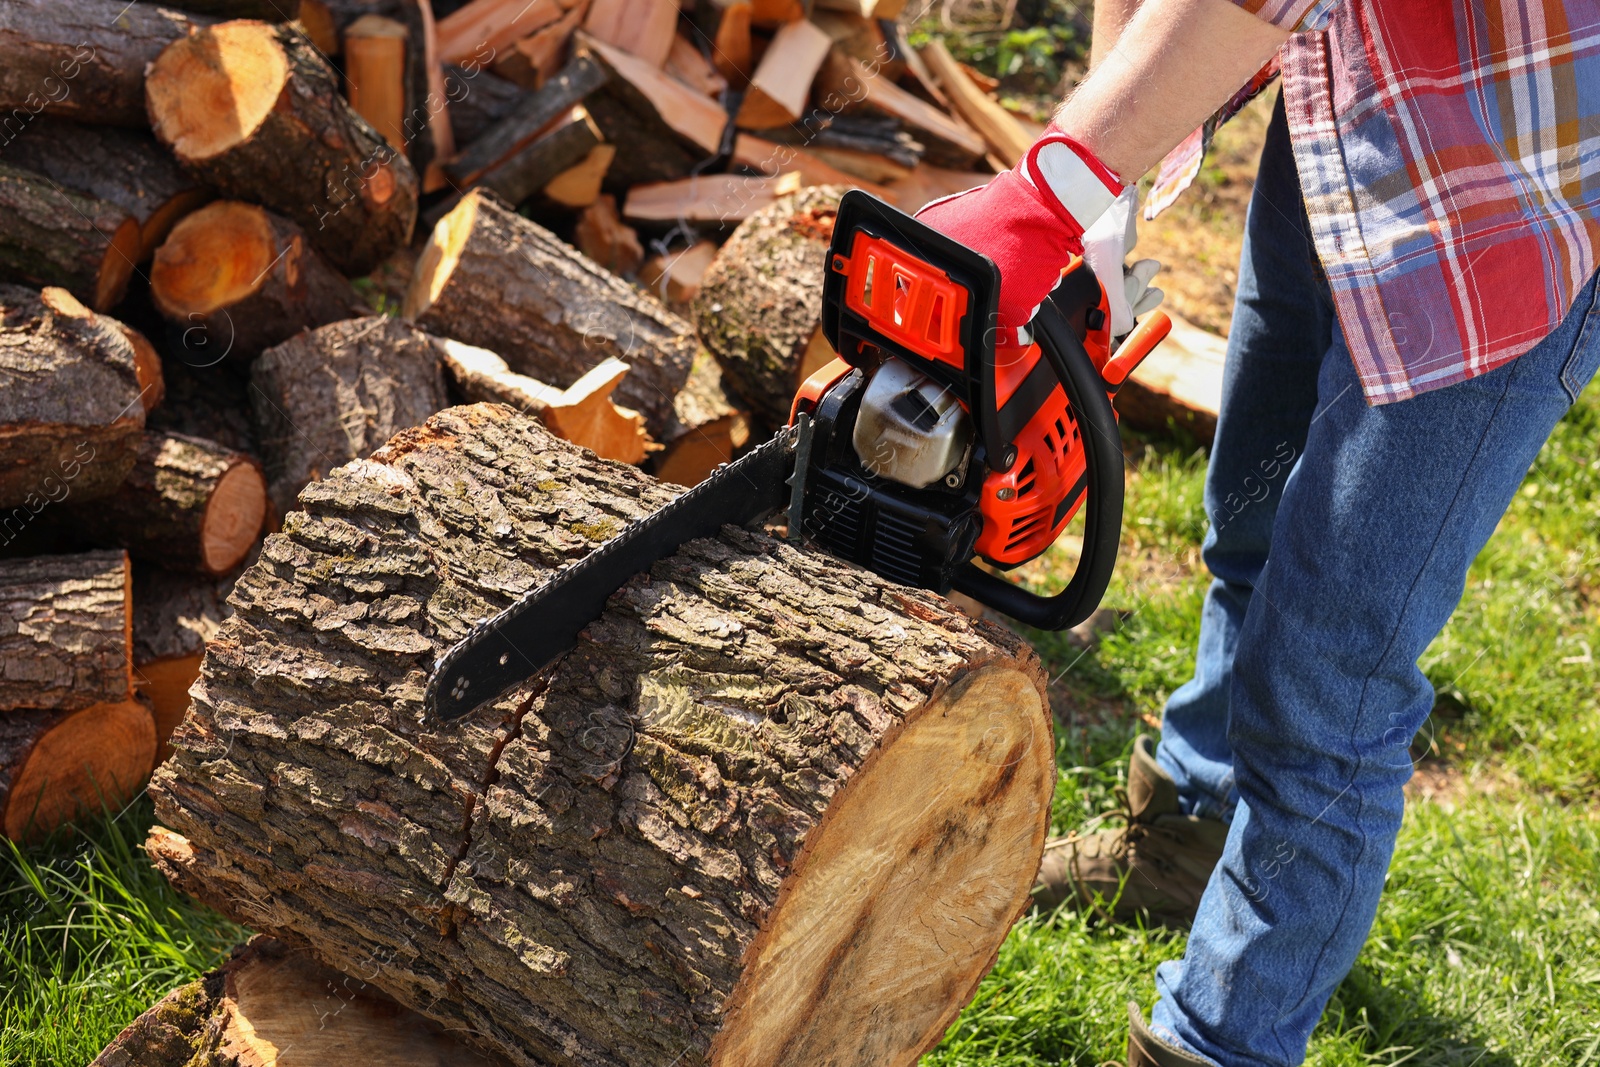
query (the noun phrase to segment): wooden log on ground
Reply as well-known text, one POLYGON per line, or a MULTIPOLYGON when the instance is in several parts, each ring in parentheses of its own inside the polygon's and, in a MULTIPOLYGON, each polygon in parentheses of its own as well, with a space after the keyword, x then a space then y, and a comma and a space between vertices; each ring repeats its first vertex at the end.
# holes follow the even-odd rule
POLYGON ((251 398, 271 496, 280 516, 290 511, 301 488, 344 463, 367 456, 400 429, 418 424, 447 404, 439 356, 430 336, 392 317, 372 316, 335 323, 297 336, 265 352, 251 367, 251 398))
POLYGON ((38 173, 64 188, 115 206, 134 218, 139 228, 137 263, 146 263, 177 221, 212 198, 210 192, 183 171, 147 132, 42 118, 0 151, 0 161, 38 173))
POLYGON ((131 575, 127 554, 118 550, 0 560, 0 674, 0 722, 14 709, 72 711, 103 703, 120 703, 133 695, 131 648, 131 575))
POLYGON ((11 712, 0 716, 0 832, 14 841, 35 840, 80 815, 117 810, 137 793, 150 774, 156 747, 153 720, 149 706, 136 698, 115 703, 97 704, 75 711, 40 710, 11 712))
POLYGON ((465 145, 455 159, 444 165, 445 173, 460 187, 472 184, 484 173, 532 143, 606 81, 608 76, 602 66, 586 55, 578 55, 538 91, 524 94, 515 101, 504 116, 478 137, 465 145))
POLYGON ((515 372, 494 352, 448 339, 436 339, 444 364, 460 394, 469 402, 502 403, 539 418, 546 428, 560 438, 593 451, 598 457, 636 465, 644 460, 652 445, 641 414, 616 404, 610 397, 629 370, 628 364, 612 357, 605 360, 564 391, 515 372))
POLYGON ((359 19, 344 30, 344 65, 348 98, 351 108, 377 130, 395 151, 406 152, 408 135, 405 125, 408 113, 407 27, 400 21, 372 13, 359 19))
POLYGON ((89 1067, 172 1067, 193 1063, 226 1063, 228 1067, 307 1067, 347 1062, 353 1049, 369 1062, 389 1067, 506 1067, 505 1062, 466 1046, 437 1025, 400 1006, 357 974, 345 975, 323 966, 277 939, 258 936, 235 948, 227 962, 198 979, 175 989, 132 1022, 100 1054, 89 1067))
POLYGON ((165 48, 151 65, 145 91, 154 132, 183 165, 223 195, 260 204, 298 222, 318 249, 338 268, 351 276, 362 275, 409 241, 417 214, 418 178, 409 161, 352 109, 340 92, 338 75, 296 30, 252 21, 237 21, 203 29, 165 48), (214 105, 218 98, 232 102, 222 110, 214 105))
POLYGON ((233 584, 233 576, 218 578, 167 570, 142 563, 134 569, 132 589, 132 654, 135 691, 149 702, 154 717, 157 745, 156 764, 172 754, 167 741, 186 711, 189 703, 188 691, 199 674, 204 645, 215 636, 231 611, 225 599, 233 584))
POLYGON ((786 24, 778 30, 756 68, 737 116, 737 124, 743 129, 762 129, 789 124, 798 120, 806 111, 813 81, 831 46, 829 35, 808 20, 802 19, 786 24))
POLYGON ((0 163, 0 280, 43 286, 60 286, 96 310, 107 310, 123 299, 140 250, 140 227, 138 221, 119 206, 63 187, 42 174, 0 163))
POLYGON ((0 285, 0 457, 0 527, 10 539, 14 522, 25 525, 48 504, 71 495, 83 501, 113 492, 133 466, 145 417, 134 348, 112 320, 91 312, 64 290, 51 287, 39 292, 18 286, 0 285))
POLYGON ((580 212, 574 228, 574 244, 587 256, 613 273, 620 275, 630 275, 640 268, 644 255, 637 232, 623 223, 614 198, 603 195, 592 205, 580 212))
POLYGON ((841 188, 816 186, 781 200, 746 219, 725 244, 703 279, 691 316, 704 343, 720 363, 729 385, 765 425, 776 426, 786 423, 797 387, 818 364, 832 358, 831 352, 820 354, 813 341, 820 331, 824 268, 841 188))
POLYGON ((403 306, 404 315, 431 333, 488 349, 502 356, 515 371, 564 390, 607 357, 620 358, 632 368, 616 392, 618 402, 644 415, 652 437, 661 433, 671 415, 672 398, 685 382, 698 344, 690 325, 635 287, 609 273, 541 227, 511 211, 491 197, 473 191, 438 224, 423 252, 403 306))
POLYGON ((185 337, 186 348, 203 339, 206 348, 245 362, 302 330, 364 314, 370 310, 350 284, 325 262, 299 226, 256 205, 229 200, 214 202, 182 219, 157 251, 150 270, 151 296, 159 311, 186 333, 204 337, 185 337))
POLYGON ((15 137, 32 117, 44 113, 79 121, 141 128, 148 125, 144 95, 145 67, 170 43, 181 38, 202 23, 184 13, 151 4, 128 4, 121 0, 3 0, 0 4, 0 111, 6 137, 15 137))
POLYGON ((164 567, 215 576, 234 570, 253 547, 267 517, 266 483, 258 461, 208 440, 171 433, 145 431, 136 463, 117 491, 102 499, 78 505, 70 500, 52 516, 55 525, 90 543, 124 548, 134 556, 164 567))
POLYGON ((582 163, 602 142, 600 131, 584 107, 578 104, 546 132, 483 174, 479 184, 508 202, 515 204, 534 196, 569 169, 582 163))
POLYGON ((701 352, 696 358, 687 383, 674 399, 674 419, 667 431, 664 447, 651 465, 652 472, 662 480, 686 486, 698 484, 720 464, 727 462, 750 441, 749 416, 731 401, 723 389, 720 369, 709 353, 701 352))
POLYGON ((642 1067, 854 1063, 907 1067, 938 1040, 991 964, 1011 922, 1028 907, 1055 779, 1050 719, 1039 662, 1017 635, 963 615, 946 601, 745 529, 693 543, 622 586, 576 647, 540 677, 442 729, 419 721, 423 684, 435 657, 472 626, 676 492, 632 468, 589 459, 506 407, 482 405, 444 412, 303 492, 302 507, 234 587, 235 613, 209 647, 194 702, 151 789, 161 825, 146 847, 174 884, 262 931, 306 945, 327 964, 364 975, 393 998, 517 1063, 642 1067))

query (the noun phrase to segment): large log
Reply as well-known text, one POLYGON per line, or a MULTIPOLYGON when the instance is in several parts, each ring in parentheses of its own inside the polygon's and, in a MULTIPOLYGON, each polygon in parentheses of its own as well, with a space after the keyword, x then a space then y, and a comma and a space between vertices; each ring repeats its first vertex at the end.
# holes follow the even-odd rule
POLYGON ((215 362, 229 356, 246 363, 267 348, 310 328, 367 313, 370 309, 352 287, 322 257, 298 225, 253 204, 224 200, 209 204, 180 221, 156 253, 150 271, 150 294, 158 310, 182 331, 182 346, 198 363, 215 362))
POLYGON ((266 484, 257 460, 209 440, 172 433, 146 431, 142 438, 137 462, 122 485, 106 498, 81 504, 68 501, 55 515, 56 525, 91 543, 125 548, 134 556, 169 568, 216 576, 232 571, 252 548, 267 516, 266 484))
POLYGON ((611 274, 543 228, 507 209, 501 202, 473 190, 437 225, 421 256, 403 307, 404 314, 427 331, 496 352, 517 372, 565 389, 606 358, 617 357, 632 367, 616 393, 617 402, 644 415, 649 432, 658 439, 671 416, 672 398, 685 382, 698 344, 688 323, 633 286, 611 274))
POLYGON ((134 571, 132 633, 135 688, 150 704, 154 716, 157 744, 156 763, 172 754, 167 741, 188 707, 188 690, 198 676, 205 643, 215 636, 230 611, 225 601, 234 577, 216 578, 167 570, 143 564, 134 571))
POLYGON ((140 248, 140 228, 137 220, 119 206, 63 188, 45 176, 22 168, 0 164, 0 280, 63 287, 93 309, 105 311, 119 302, 126 291, 140 248))
POLYGON ((145 68, 168 44, 186 35, 204 21, 154 4, 130 4, 122 0, 0 0, 0 115, 0 126, 7 140, 21 132, 31 117, 45 112, 80 121, 135 127, 147 126, 144 94, 145 68))
POLYGON ((418 424, 447 404, 439 356, 431 337, 399 320, 378 316, 343 321, 298 335, 266 352, 252 366, 251 400, 267 471, 271 498, 280 516, 291 510, 300 488, 347 462, 368 455, 401 429, 418 424))
POLYGON ((9 538, 19 508, 31 515, 71 494, 81 500, 104 496, 117 488, 134 464, 145 415, 134 347, 112 319, 91 312, 64 290, 50 287, 40 292, 18 286, 0 285, 0 457, 0 527, 9 538))
POLYGON ((292 28, 241 20, 202 29, 164 49, 151 65, 145 91, 152 128, 182 164, 222 194, 274 209, 303 226, 310 240, 339 269, 352 276, 366 273, 410 239, 417 215, 418 180, 412 164, 351 108, 340 92, 339 76, 303 35, 292 28))
POLYGON ((748 217, 732 235, 706 273, 693 304, 693 318, 702 339, 721 365, 727 382, 769 427, 786 424, 796 389, 818 361, 817 337, 821 322, 823 273, 838 202, 843 191, 836 186, 806 188, 748 217))
POLYGON ((25 708, 70 711, 101 703, 119 703, 132 697, 130 569, 126 552, 100 551, 79 554, 0 560, 0 708, 0 721, 13 709, 25 708))
POLYGON ((155 733, 150 708, 140 700, 130 699, 115 703, 98 704, 75 711, 18 711, 0 715, 0 833, 16 842, 36 839, 79 815, 117 810, 139 790, 151 771, 155 749, 155 733))
POLYGON ((591 460, 506 408, 483 405, 447 411, 304 491, 301 507, 234 588, 235 613, 209 647, 192 706, 151 789, 162 824, 147 848, 174 883, 260 931, 288 939, 517 1064, 628 1067, 866 1064, 907 1067, 938 1040, 992 962, 1009 925, 1026 908, 1044 839, 1054 776, 1050 718, 1040 666, 1020 637, 963 615, 946 601, 745 529, 686 545, 643 577, 627 578, 573 650, 537 678, 449 726, 420 720, 422 688, 435 657, 482 619, 674 493, 633 468, 591 460))

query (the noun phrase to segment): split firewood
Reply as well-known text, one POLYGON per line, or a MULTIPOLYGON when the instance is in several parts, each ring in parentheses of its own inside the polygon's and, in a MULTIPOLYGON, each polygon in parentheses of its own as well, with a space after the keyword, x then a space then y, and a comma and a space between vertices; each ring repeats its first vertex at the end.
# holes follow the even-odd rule
POLYGON ((737 125, 745 129, 761 129, 794 123, 806 112, 812 83, 831 46, 829 35, 808 20, 802 19, 786 24, 777 31, 755 70, 737 117, 737 125))
POLYGON ((322 259, 299 226, 258 206, 229 200, 214 202, 181 220, 155 254, 150 273, 150 294, 160 312, 185 332, 185 346, 243 361, 309 327, 345 319, 369 310, 350 284, 322 259))
POLYGON ((7 135, 17 132, 10 124, 44 113, 84 122, 134 127, 147 127, 144 91, 146 66, 169 44, 206 22, 169 8, 143 3, 129 4, 122 0, 0 0, 0 109, 7 117, 7 135))
POLYGON ((460 188, 471 185, 484 173, 535 141, 554 123, 607 81, 606 71, 589 56, 579 54, 539 90, 521 95, 503 117, 478 137, 465 145, 456 158, 443 166, 446 173, 460 188))
POLYGON ((466 719, 438 726, 419 719, 426 674, 452 641, 677 492, 636 469, 591 459, 505 406, 478 405, 444 412, 304 491, 305 508, 234 586, 234 614, 208 649, 193 703, 151 788, 160 824, 146 848, 174 884, 259 931, 304 945, 323 961, 371 961, 361 974, 399 1002, 524 1067, 564 1061, 606 1067, 855 1063, 908 1067, 939 1039, 992 963, 1011 923, 1028 907, 1056 776, 1045 680, 1033 651, 1010 631, 968 618, 943 599, 746 529, 691 543, 620 587, 571 652, 466 719))
POLYGON ((590 0, 580 0, 553 22, 515 42, 495 59, 493 68, 496 73, 530 90, 542 88, 556 73, 567 58, 568 44, 588 13, 590 0))
POLYGON ((742 89, 747 85, 755 66, 753 51, 752 28, 753 5, 747 0, 735 0, 726 4, 715 2, 695 4, 693 11, 702 35, 711 41, 711 60, 716 70, 733 88, 742 89))
POLYGON ((883 64, 889 51, 889 46, 881 25, 877 20, 852 12, 817 7, 811 14, 811 20, 844 54, 871 66, 883 64))
POLYGON ((797 387, 813 370, 834 357, 824 341, 817 345, 821 321, 823 275, 841 188, 816 186, 779 201, 749 217, 731 236, 705 275, 691 314, 702 339, 721 365, 729 384, 765 425, 776 426, 786 424, 797 387))
POLYGON ((453 65, 445 69, 446 94, 450 101, 450 118, 456 141, 463 146, 472 144, 486 134, 492 127, 512 113, 528 95, 528 90, 486 69, 453 65))
POLYGON ((638 269, 643 260, 643 249, 636 231, 622 222, 613 197, 603 196, 579 214, 574 230, 574 244, 588 257, 616 275, 631 275, 638 269))
POLYGON ((237 21, 203 29, 165 48, 150 66, 146 89, 150 121, 159 140, 170 147, 179 162, 223 195, 250 201, 279 212, 303 226, 309 239, 339 269, 352 276, 363 274, 409 241, 417 214, 418 178, 410 162, 354 111, 341 95, 338 75, 296 30, 258 22, 237 21), (217 109, 217 99, 230 101, 230 107, 217 109))
POLYGON ((584 31, 595 39, 623 50, 657 68, 663 67, 672 48, 679 11, 678 0, 593 0, 584 24, 584 31))
POLYGON ((299 335, 265 352, 251 367, 251 397, 273 502, 281 516, 292 510, 301 487, 349 461, 365 457, 401 428, 416 425, 447 404, 438 354, 427 334, 393 318, 375 316, 331 324, 299 335))
POLYGON ((708 157, 720 153, 729 117, 720 105, 635 56, 580 34, 579 38, 610 75, 606 85, 584 101, 607 142, 628 147, 611 165, 610 183, 620 189, 642 182, 671 180, 687 176, 708 157))
POLYGON ((132 644, 135 686, 140 695, 149 701, 154 718, 157 743, 156 764, 171 755, 168 739, 186 712, 189 702, 188 691, 198 676, 204 647, 216 634, 231 611, 225 600, 234 582, 233 576, 218 578, 170 571, 143 564, 135 569, 132 591, 132 644))
POLYGON ((325 55, 332 57, 342 53, 342 33, 331 7, 323 0, 300 0, 299 23, 314 46, 325 55))
POLYGON ((728 89, 728 80, 701 51, 699 47, 681 34, 674 34, 664 69, 672 77, 709 97, 717 98, 728 89))
POLYGON ((629 190, 623 212, 627 218, 643 222, 697 224, 709 230, 736 224, 769 207, 778 200, 802 188, 804 183, 800 174, 792 172, 775 176, 709 175, 675 181, 637 185, 629 190))
POLYGON ((545 132, 483 174, 478 184, 512 204, 520 203, 536 194, 573 167, 583 163, 602 142, 600 131, 584 107, 579 105, 572 108, 567 115, 559 119, 545 132))
POLYGON ((807 8, 803 0, 751 0, 751 19, 753 24, 764 29, 777 29, 789 23, 806 18, 807 8))
POLYGON ((689 324, 632 285, 611 274, 542 227, 518 215, 493 198, 473 190, 438 224, 424 249, 403 307, 404 314, 426 331, 498 352, 516 371, 561 389, 568 388, 603 359, 615 355, 633 368, 616 391, 618 402, 643 414, 652 437, 660 433, 670 417, 672 399, 686 379, 698 343, 689 324))
POLYGON ((741 133, 736 136, 731 158, 734 163, 769 177, 777 175, 799 175, 799 187, 818 185, 837 185, 864 189, 884 199, 893 199, 887 188, 837 168, 808 148, 770 142, 746 133, 741 133))
POLYGON ((817 105, 827 111, 834 112, 865 107, 890 116, 911 127, 916 138, 926 146, 928 161, 940 166, 969 170, 986 154, 987 146, 982 137, 964 123, 898 86, 884 76, 834 48, 822 65, 815 84, 817 105))
POLYGON ((134 347, 110 318, 93 313, 64 290, 50 287, 40 292, 13 285, 0 285, 0 452, 7 458, 0 468, 0 528, 10 540, 14 523, 26 526, 42 509, 71 495, 82 501, 104 496, 115 490, 134 465, 145 418, 134 347))
POLYGON ((133 696, 131 645, 131 572, 125 551, 98 551, 85 553, 0 560, 0 679, 0 723, 15 709, 74 711, 101 703, 117 704, 133 696))
POLYGON ((494 352, 452 340, 437 339, 443 361, 461 395, 470 402, 502 403, 537 417, 556 436, 590 450, 601 458, 637 465, 644 460, 652 445, 641 414, 616 404, 610 397, 629 370, 627 363, 609 357, 564 391, 512 371, 494 352))
POLYGON ((664 254, 651 255, 639 268, 639 283, 676 311, 685 312, 698 291, 705 275, 718 253, 718 246, 713 242, 701 239, 688 247, 664 254))
POLYGON ((674 419, 667 431, 663 449, 652 464, 653 473, 661 480, 687 486, 696 485, 748 443, 751 436, 748 415, 731 401, 723 389, 720 369, 709 353, 702 352, 696 359, 687 383, 674 399, 674 419))
POLYGON ((140 228, 136 263, 146 262, 179 219, 204 204, 212 196, 201 184, 181 170, 148 132, 87 125, 42 117, 0 151, 0 161, 42 175, 60 187, 109 204, 132 216, 140 228))
POLYGON ((941 41, 934 39, 922 50, 921 55, 955 109, 968 124, 979 133, 1007 167, 1014 166, 1028 151, 1035 139, 1013 115, 992 99, 974 82, 941 41))
POLYGON ((219 19, 252 19, 270 22, 289 22, 299 18, 301 0, 170 0, 170 6, 219 19))
POLYGON ((169 568, 216 576, 233 570, 251 550, 267 517, 266 485, 260 465, 252 458, 211 441, 171 433, 145 431, 136 464, 118 490, 102 499, 81 504, 68 501, 51 517, 57 526, 92 544, 114 545, 128 550, 133 556, 169 568))
POLYGON ((482 66, 515 42, 558 20, 567 9, 573 5, 573 0, 472 0, 437 21, 439 60, 444 63, 464 63, 471 60, 482 66))
POLYGON ((0 716, 0 833, 14 841, 33 841, 79 816, 117 810, 136 794, 150 775, 156 745, 152 713, 145 702, 132 698, 115 703, 103 703, 72 711, 50 710, 15 711, 0 716))
POLYGON ((346 1062, 354 1049, 368 1062, 386 1067, 508 1067, 505 1062, 466 1046, 442 1028, 397 1004, 362 978, 357 961, 348 962, 349 976, 324 966, 276 939, 259 936, 236 948, 228 961, 199 979, 176 988, 125 1028, 100 1054, 89 1067, 170 1067, 190 1063, 223 1064, 232 1067, 308 1067, 346 1062))
POLYGON ((564 171, 544 186, 544 195, 558 204, 569 209, 581 209, 594 204, 600 196, 605 177, 616 155, 616 145, 602 143, 594 146, 580 162, 564 171))
POLYGON ((407 73, 407 26, 397 20, 374 14, 359 18, 344 31, 344 65, 349 105, 398 151, 407 151, 408 135, 405 126, 408 110, 407 73))
POLYGON ((119 205, 66 189, 42 174, 0 163, 0 280, 43 286, 60 286, 96 310, 106 310, 122 301, 140 252, 140 227, 138 221, 119 205))

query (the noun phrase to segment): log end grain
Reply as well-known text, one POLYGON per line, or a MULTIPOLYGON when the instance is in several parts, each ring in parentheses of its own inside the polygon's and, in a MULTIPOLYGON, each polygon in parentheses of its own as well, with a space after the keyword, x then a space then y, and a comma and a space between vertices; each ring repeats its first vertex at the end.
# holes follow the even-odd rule
MULTIPOLYGON (((190 315, 204 315, 239 303, 262 287, 278 254, 277 241, 267 213, 259 207, 235 201, 219 201, 194 212, 175 225, 156 253, 151 271, 151 297, 163 314, 179 322, 187 322, 190 315)), ((298 247, 292 247, 287 254, 297 258, 298 247)))
POLYGON ((205 507, 200 534, 200 551, 202 568, 207 574, 220 575, 229 572, 242 561, 253 546, 267 516, 268 501, 266 481, 261 469, 253 460, 235 455, 233 464, 219 478, 205 507))
POLYGON ((438 299, 456 267, 467 241, 473 232, 479 207, 484 201, 478 195, 467 195, 435 226, 420 254, 402 305, 402 315, 413 322, 422 318, 438 299))
POLYGON ((0 719, 0 784, 9 785, 0 801, 0 831, 13 840, 35 839, 79 815, 118 807, 131 798, 149 776, 156 749, 156 734, 151 710, 140 700, 98 704, 72 712, 17 712, 0 719))
POLYGON ((145 82, 147 106, 154 131, 182 162, 195 163, 218 156, 252 137, 278 101, 290 77, 290 65, 278 42, 276 29, 265 23, 243 20, 213 26, 204 32, 179 39, 162 51, 150 67, 145 82))

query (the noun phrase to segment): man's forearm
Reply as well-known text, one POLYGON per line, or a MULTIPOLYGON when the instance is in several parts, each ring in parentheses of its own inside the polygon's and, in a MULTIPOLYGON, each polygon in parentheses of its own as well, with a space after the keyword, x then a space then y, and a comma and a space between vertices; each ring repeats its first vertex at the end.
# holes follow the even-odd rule
MULTIPOLYGON (((1054 123, 1081 143, 1128 182, 1133 182, 1197 127, 1267 62, 1289 34, 1225 0, 1143 0, 1113 45, 1095 63, 1089 75, 1058 110, 1054 123)), ((1100 19, 1096 17, 1096 41, 1100 36, 1100 19)), ((1112 0, 1132 6, 1135 0, 1112 0)))
POLYGON ((1138 0, 1096 0, 1094 6, 1090 61, 1090 69, 1096 68, 1110 52, 1138 6, 1138 0))

